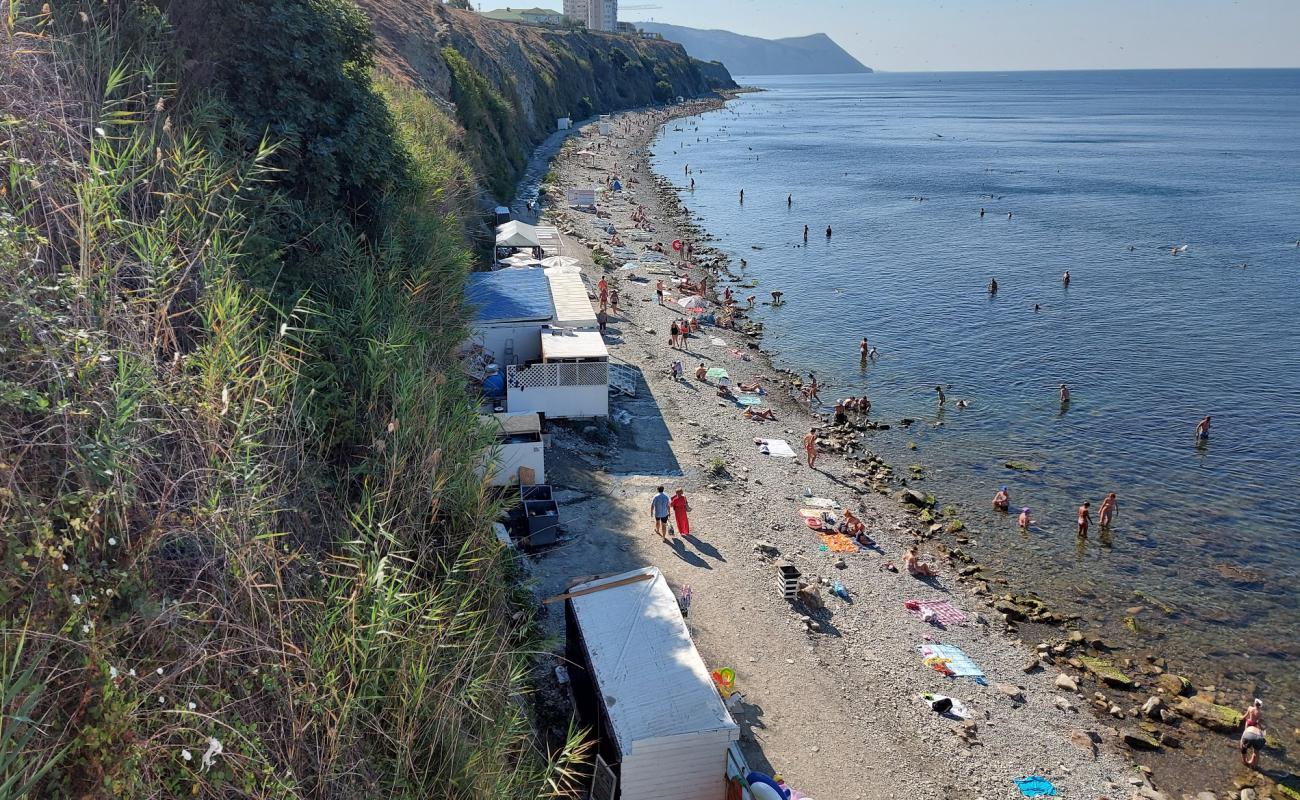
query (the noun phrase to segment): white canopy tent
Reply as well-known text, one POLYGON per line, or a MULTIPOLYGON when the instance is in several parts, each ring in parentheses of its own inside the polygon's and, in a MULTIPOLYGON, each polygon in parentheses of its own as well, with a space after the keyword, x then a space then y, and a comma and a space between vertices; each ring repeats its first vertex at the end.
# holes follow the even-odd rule
POLYGON ((534 226, 515 220, 513 220, 498 226, 496 236, 496 246, 500 248, 515 248, 519 247, 534 248, 541 248, 542 244, 534 226))

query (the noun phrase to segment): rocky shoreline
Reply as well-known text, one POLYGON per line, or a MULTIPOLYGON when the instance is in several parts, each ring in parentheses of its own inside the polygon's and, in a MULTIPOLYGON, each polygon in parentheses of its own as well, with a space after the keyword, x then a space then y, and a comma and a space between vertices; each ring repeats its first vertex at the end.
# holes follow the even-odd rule
MULTIPOLYGON (((1117 655, 1102 635, 1088 631, 1079 617, 1054 611, 1032 592, 1017 592, 966 552, 971 535, 953 509, 940 509, 934 496, 915 490, 883 459, 864 447, 864 434, 890 424, 852 413, 848 424, 834 426, 797 400, 798 376, 776 369, 761 345, 763 329, 738 310, 733 331, 702 327, 681 354, 666 346, 668 322, 676 315, 654 303, 653 281, 674 271, 709 280, 714 305, 725 286, 741 289, 724 253, 710 247, 672 183, 653 173, 647 151, 660 124, 720 107, 719 100, 619 116, 614 137, 601 137, 596 157, 579 157, 577 136, 557 155, 544 198, 617 174, 626 185, 606 218, 565 208, 547 214, 591 254, 582 265, 592 284, 602 276, 625 298, 616 317, 611 354, 640 368, 663 418, 692 494, 705 492, 731 507, 717 519, 733 521, 739 509, 763 522, 761 535, 732 536, 731 550, 747 550, 746 586, 727 585, 726 592, 751 591, 751 573, 769 573, 777 559, 792 560, 805 574, 806 592, 784 615, 809 647, 837 680, 852 681, 857 655, 847 628, 867 637, 896 682, 885 695, 902 703, 921 663, 905 644, 887 658, 878 644, 911 618, 900 608, 907 595, 945 593, 974 620, 971 625, 935 632, 912 631, 908 643, 954 639, 985 667, 993 687, 972 688, 967 703, 986 707, 955 729, 963 757, 981 766, 1019 764, 1023 755, 1045 748, 1053 762, 1032 767, 1082 797, 1281 797, 1287 792, 1259 773, 1225 769, 1223 754, 1235 761, 1233 742, 1222 734, 1240 731, 1240 716, 1212 686, 1195 687, 1155 654, 1117 655), (804 488, 855 506, 876 539, 877 550, 836 556, 799 526, 797 490, 804 488), (689 379, 696 359, 770 377, 766 402, 780 421, 761 424, 742 419, 737 408, 689 379), (825 468, 815 471, 788 461, 769 479, 774 459, 756 453, 753 437, 787 436, 794 448, 809 425, 817 426, 825 468), (889 557, 902 564, 902 549, 924 543, 941 560, 937 586, 928 588, 909 576, 879 571, 889 557), (655 260, 659 270, 622 270, 628 251, 678 240, 695 243, 692 266, 655 260), (659 377, 674 358, 687 362, 687 384, 659 377), (868 593, 880 602, 880 619, 856 620, 868 593), (838 586, 860 596, 843 608, 828 590, 838 586), (637 241, 611 246, 608 226, 637 241), (650 223, 638 229, 630 219, 642 207, 650 223), (838 664, 823 651, 842 650, 838 664), (1009 705, 1018 719, 1000 720, 1009 705)), ((926 779, 952 797, 1015 796, 993 782, 960 777, 946 764, 926 779)), ((594 469, 610 469, 610 451, 589 451, 578 438, 562 442, 594 469)), ((831 797, 830 787, 784 763, 779 765, 806 793, 831 797)), ((886 746, 891 759, 933 758, 933 746, 895 752, 886 746)), ((613 481, 607 495, 633 499, 633 488, 613 481)), ((940 796, 883 789, 860 796, 940 796)), ((705 657, 719 645, 695 631, 705 657)), ((714 509, 698 509, 708 528, 713 528, 714 509)), ((934 728, 931 713, 918 722, 918 731, 934 728)), ((842 765, 862 763, 860 756, 839 755, 842 765)), ((867 743, 884 744, 870 729, 862 731, 867 743)), ((817 748, 793 754, 815 762, 817 748)), ((655 560, 653 542, 643 549, 655 560)), ((732 664, 737 653, 722 654, 732 664)))

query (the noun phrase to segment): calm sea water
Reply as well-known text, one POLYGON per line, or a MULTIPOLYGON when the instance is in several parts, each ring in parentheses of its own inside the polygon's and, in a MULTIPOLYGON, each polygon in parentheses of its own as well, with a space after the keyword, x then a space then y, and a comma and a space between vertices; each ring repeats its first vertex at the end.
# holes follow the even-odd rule
POLYGON ((870 440, 904 474, 912 463, 925 465, 923 487, 957 507, 978 541, 974 553, 1067 607, 1108 625, 1120 642, 1192 663, 1202 676, 1270 696, 1275 710, 1300 708, 1300 592, 1300 216, 1300 70, 974 74, 911 74, 756 79, 767 91, 735 100, 725 110, 669 124, 654 147, 656 169, 678 185, 697 182, 682 198, 737 265, 743 257, 760 296, 783 289, 787 304, 757 310, 779 362, 832 385, 825 397, 868 394, 880 421, 919 420, 870 440), (1073 510, 1086 499, 1096 508, 1109 490, 1120 496, 1113 534, 1076 541, 1073 510), (1009 486, 1014 506, 1031 506, 1037 525, 1026 537, 988 504, 999 485, 1009 486), (1193 426, 1206 414, 1214 416, 1211 440, 1198 447, 1193 426), (857 344, 866 335, 880 359, 860 369, 857 344), (1056 397, 1059 383, 1069 383, 1074 400, 1064 412, 1056 397), (934 385, 947 386, 947 411, 937 410, 934 385), (1036 471, 1012 472, 1007 460, 1027 461, 1036 471), (1119 623, 1133 615, 1142 634, 1134 636, 1119 623), (1001 286, 995 298, 984 290, 991 277, 1001 286))

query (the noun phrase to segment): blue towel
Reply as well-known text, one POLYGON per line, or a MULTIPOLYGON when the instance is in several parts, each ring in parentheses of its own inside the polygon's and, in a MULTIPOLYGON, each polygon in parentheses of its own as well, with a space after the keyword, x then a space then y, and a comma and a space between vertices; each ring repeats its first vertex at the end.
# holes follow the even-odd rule
POLYGON ((1056 796, 1057 792, 1053 784, 1042 776, 1031 776, 1014 780, 1023 796, 1030 798, 1049 796, 1056 796))

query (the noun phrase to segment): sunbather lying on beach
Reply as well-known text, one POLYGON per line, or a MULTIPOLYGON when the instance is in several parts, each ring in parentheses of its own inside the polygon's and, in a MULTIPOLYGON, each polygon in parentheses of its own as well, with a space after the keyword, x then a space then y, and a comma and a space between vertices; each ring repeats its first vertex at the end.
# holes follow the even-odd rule
POLYGON ((737 387, 743 392, 750 393, 765 394, 765 392, 760 381, 756 380, 751 383, 738 382, 737 387))
POLYGON ((717 389, 717 396, 734 401, 736 397, 730 387, 724 384, 720 384, 717 389))
POLYGON ((935 577, 937 574, 933 567, 927 563, 921 562, 918 555, 917 548, 914 546, 907 550, 904 558, 906 567, 910 575, 918 578, 925 577, 935 577))
POLYGON ((777 418, 771 409, 757 409, 751 406, 743 412, 743 416, 747 419, 754 421, 777 421, 777 418))

